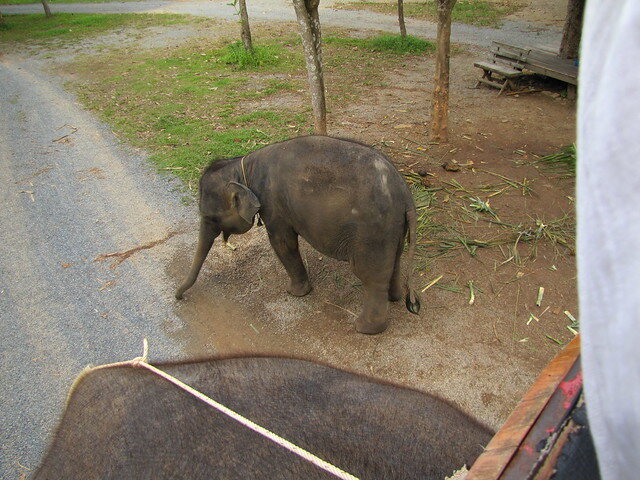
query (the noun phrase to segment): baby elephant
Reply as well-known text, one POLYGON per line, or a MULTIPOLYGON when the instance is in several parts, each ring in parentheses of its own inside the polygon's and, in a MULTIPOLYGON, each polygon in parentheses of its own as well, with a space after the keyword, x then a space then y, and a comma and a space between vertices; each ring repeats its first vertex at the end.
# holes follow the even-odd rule
MULTIPOLYGON (((401 282, 401 257, 407 232, 409 239, 409 259, 413 262, 416 239, 416 208, 407 185, 402 177, 385 155, 370 147, 355 141, 324 136, 304 136, 269 145, 245 156, 216 161, 207 168, 200 179, 199 207, 201 220, 197 251, 188 277, 176 292, 176 298, 181 299, 185 291, 193 285, 215 238, 222 232, 225 242, 231 234, 246 233, 253 225, 257 213, 264 223, 272 246, 290 277, 289 293, 295 296, 305 296, 312 288, 298 248, 299 235, 322 254, 336 259, 350 262, 355 275, 362 281, 364 292, 364 307, 356 322, 357 331, 368 334, 380 333, 386 329, 388 301, 400 300, 404 291, 401 282)), ((417 294, 410 286, 411 267, 405 283, 407 309, 418 314, 420 303, 417 294)))

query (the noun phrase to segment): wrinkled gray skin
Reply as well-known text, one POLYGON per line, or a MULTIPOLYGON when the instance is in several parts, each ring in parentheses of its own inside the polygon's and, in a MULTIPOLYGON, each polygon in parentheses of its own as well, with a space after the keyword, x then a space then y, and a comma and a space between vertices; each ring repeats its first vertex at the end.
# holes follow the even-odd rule
MULTIPOLYGON (((307 361, 266 357, 219 359, 193 363, 160 365, 162 369, 220 403, 332 464, 362 479, 443 479, 464 464, 471 465, 491 438, 491 432, 450 404, 436 397, 307 361)), ((76 382, 52 442, 33 478, 38 480, 209 479, 311 480, 336 478, 227 417, 148 370, 132 367, 112 367, 87 373, 76 382)))
POLYGON ((364 307, 356 322, 356 329, 361 333, 375 334, 386 330, 388 301, 400 300, 405 287, 407 308, 417 314, 420 304, 417 295, 407 282, 404 289, 401 280, 401 256, 407 231, 409 235, 409 257, 412 262, 415 245, 416 213, 414 202, 405 181, 392 164, 382 153, 370 147, 353 141, 323 136, 305 136, 266 146, 244 157, 244 175, 240 157, 214 162, 203 174, 200 181, 200 236, 191 271, 176 293, 176 298, 181 299, 185 291, 193 285, 215 238, 222 232, 225 240, 232 234, 245 233, 252 227, 255 215, 259 213, 266 227, 271 244, 290 277, 289 293, 296 296, 306 295, 312 288, 298 248, 299 235, 318 251, 330 257, 349 262, 364 288, 364 307))

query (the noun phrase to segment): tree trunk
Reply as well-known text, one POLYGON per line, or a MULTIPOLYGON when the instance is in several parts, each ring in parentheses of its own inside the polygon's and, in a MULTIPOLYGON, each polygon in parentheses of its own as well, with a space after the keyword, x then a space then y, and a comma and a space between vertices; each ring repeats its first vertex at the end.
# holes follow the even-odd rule
POLYGON ((322 52, 320 23, 319 19, 318 10, 319 0, 293 0, 295 11, 301 30, 301 35, 305 56, 313 110, 314 114, 314 127, 315 133, 324 135, 327 133, 326 118, 326 105, 322 63, 322 52))
POLYGON ((585 0, 569 0, 568 5, 567 12, 559 54, 561 58, 576 59, 579 55, 579 49, 584 9, 585 4, 585 0))
POLYGON ((239 7, 241 22, 241 29, 242 27, 241 35, 242 41, 246 50, 252 52, 253 50, 250 27, 249 24, 249 19, 246 6, 246 0, 239 0, 239 7))
POLYGON ((48 3, 47 0, 41 0, 41 2, 43 6, 45 12, 45 16, 48 18, 52 17, 52 13, 51 11, 48 3))
POLYGON ((448 137, 449 82, 450 60, 451 11, 457 0, 438 0, 438 12, 437 45, 435 73, 435 85, 433 97, 433 104, 431 128, 431 140, 436 141, 447 141, 448 137))
POLYGON ((402 38, 405 38, 407 34, 406 31, 405 19, 404 18, 403 0, 398 0, 398 17, 399 21, 400 33, 402 38))

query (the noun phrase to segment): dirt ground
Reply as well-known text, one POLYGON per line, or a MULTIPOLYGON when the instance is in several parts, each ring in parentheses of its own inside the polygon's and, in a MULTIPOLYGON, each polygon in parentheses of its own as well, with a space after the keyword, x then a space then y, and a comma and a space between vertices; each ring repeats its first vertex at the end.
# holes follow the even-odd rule
MULTIPOLYGON (((574 258, 566 248, 541 242, 535 258, 518 265, 498 248, 479 249, 475 259, 462 249, 453 256, 434 259, 427 269, 416 270, 416 284, 422 287, 441 274, 441 283, 460 285, 462 294, 433 287, 422 294, 423 309, 418 317, 408 313, 401 302, 390 306, 391 326, 384 334, 370 337, 354 332, 353 317, 361 308, 361 291, 347 264, 324 257, 305 244, 304 253, 314 290, 305 298, 293 298, 284 291, 288 278, 270 248, 264 228, 254 228, 249 234, 231 239, 238 247, 236 252, 216 243, 201 276, 184 301, 175 306, 185 325, 166 325, 169 332, 181 339, 194 356, 204 355, 212 348, 221 353, 272 353, 309 358, 446 397, 493 428, 498 428, 547 362, 562 348, 549 337, 566 343, 572 336, 565 326, 571 323, 564 311, 577 315, 574 258), (469 280, 480 290, 470 306, 469 280), (546 288, 541 307, 535 305, 539 287, 546 288), (530 313, 539 318, 530 322, 530 313)), ((433 82, 423 73, 433 71, 433 58, 412 60, 399 69, 387 73, 387 88, 377 88, 365 102, 331 108, 329 133, 374 144, 389 154, 401 170, 426 173, 429 185, 436 188, 454 180, 473 193, 477 186, 497 182, 496 174, 512 179, 532 181, 532 196, 513 189, 491 198, 491 205, 500 215, 500 220, 512 223, 546 221, 573 214, 573 183, 538 166, 535 156, 553 153, 574 141, 574 103, 562 97, 559 85, 548 84, 539 93, 497 96, 497 90, 474 88, 478 74, 472 61, 483 53, 469 48, 452 58, 450 143, 428 146, 429 100, 433 82), (446 172, 441 165, 446 159, 464 166, 457 172, 446 172)), ((193 245, 180 249, 166 271, 178 283, 187 272, 193 245)), ((482 222, 471 222, 462 226, 473 238, 485 238, 498 228, 482 222)), ((299 101, 290 96, 270 98, 269 103, 279 105, 299 101)), ((529 246, 520 246, 521 256, 527 256, 529 246)))
MULTIPOLYGON (((567 10, 567 6, 568 0, 517 0, 518 4, 522 5, 522 9, 508 17, 507 19, 527 21, 533 23, 537 23, 559 27, 563 26, 567 10)), ((504 3, 504 0, 489 0, 498 3, 504 3)))
MULTIPOLYGON (((479 248, 474 258, 462 248, 454 251, 452 256, 436 258, 415 272, 416 286, 423 287, 442 274, 440 285, 457 285, 462 293, 431 287, 422 294, 422 309, 418 317, 407 312, 402 301, 389 307, 390 327, 385 333, 371 337, 356 333, 352 320, 361 308, 362 294, 347 264, 324 257, 304 243, 303 253, 314 289, 307 297, 293 298, 286 293, 287 275, 272 251, 263 228, 255 228, 247 234, 230 239, 238 247, 235 252, 216 242, 195 286, 174 306, 180 322, 170 320, 164 326, 167 335, 181 343, 190 356, 245 354, 277 354, 308 358, 442 396, 496 430, 550 359, 562 348, 558 343, 572 339, 565 310, 578 317, 575 281, 575 259, 566 248, 545 241, 539 244, 536 258, 517 263, 506 248, 479 248), (546 288, 541 306, 534 305, 540 287, 546 288), (475 301, 470 305, 469 281, 475 286, 475 301)), ((489 200, 503 222, 535 225, 536 218, 546 222, 573 214, 573 182, 539 167, 536 156, 553 153, 574 141, 575 103, 563 97, 560 84, 538 85, 540 92, 498 96, 496 89, 474 88, 479 72, 473 66, 474 60, 487 56, 486 50, 464 45, 452 58, 450 120, 450 142, 438 145, 428 144, 429 107, 432 90, 433 57, 406 60, 403 65, 386 73, 386 86, 373 89, 366 100, 353 104, 329 104, 329 134, 352 138, 381 147, 404 173, 423 172, 430 188, 444 188, 436 193, 441 206, 451 202, 465 202, 466 191, 487 200, 477 187, 501 181, 497 175, 522 182, 526 178, 534 192, 530 196, 510 187, 489 200), (445 171, 441 165, 446 161, 461 165, 460 172, 445 171), (466 190, 451 189, 456 182, 466 190)), ((170 283, 179 284, 188 270, 196 241, 195 224, 175 225, 192 231, 174 237, 166 271, 170 283)), ((453 218, 469 237, 483 239, 500 232, 500 227, 482 221, 465 223, 453 218)), ((288 93, 270 98, 263 108, 275 105, 307 107, 305 96, 288 93)), ((530 252, 528 244, 517 247, 523 258, 530 252)), ((527 18, 542 25, 549 20, 534 18, 527 18)), ((539 1, 530 3, 546 11, 539 1)))

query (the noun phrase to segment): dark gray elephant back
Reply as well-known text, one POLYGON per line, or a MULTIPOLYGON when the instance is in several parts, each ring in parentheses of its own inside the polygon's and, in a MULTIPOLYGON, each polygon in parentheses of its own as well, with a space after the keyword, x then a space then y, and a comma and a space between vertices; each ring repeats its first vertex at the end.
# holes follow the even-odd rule
POLYGON ((387 329, 388 300, 397 301, 405 294, 408 310, 418 314, 420 303, 417 295, 410 285, 411 267, 403 284, 401 260, 407 234, 409 242, 409 261, 413 262, 416 239, 416 209, 407 184, 388 158, 376 149, 354 141, 323 136, 306 136, 292 139, 264 147, 248 155, 212 164, 203 174, 200 184, 200 238, 191 271, 176 293, 178 299, 193 284, 215 237, 221 232, 225 236, 245 232, 253 225, 253 215, 259 213, 266 227, 272 247, 290 277, 288 292, 296 296, 306 295, 312 289, 309 277, 298 248, 298 236, 302 237, 318 251, 330 257, 349 262, 355 275, 362 281, 364 297, 363 309, 356 321, 356 330, 373 335, 387 329))
MULTIPOLYGON (((492 436, 490 431, 448 403, 436 397, 302 360, 264 357, 216 360, 161 366, 166 371, 255 422, 360 479, 442 479, 464 464, 470 465, 492 436)), ((223 415, 206 404, 147 370, 130 366, 91 371, 79 380, 73 390, 59 427, 34 479, 270 479, 329 479, 333 476, 223 415)))

